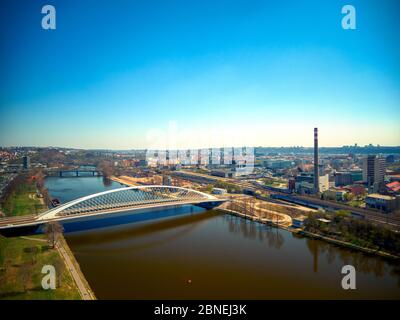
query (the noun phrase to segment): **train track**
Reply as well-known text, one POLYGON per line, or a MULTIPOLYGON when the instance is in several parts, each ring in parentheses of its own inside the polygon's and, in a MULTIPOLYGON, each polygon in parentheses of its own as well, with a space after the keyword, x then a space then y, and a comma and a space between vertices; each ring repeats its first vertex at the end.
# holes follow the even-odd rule
POLYGON ((32 222, 36 221, 37 215, 26 215, 24 216, 6 217, 0 218, 0 226, 14 225, 32 222))

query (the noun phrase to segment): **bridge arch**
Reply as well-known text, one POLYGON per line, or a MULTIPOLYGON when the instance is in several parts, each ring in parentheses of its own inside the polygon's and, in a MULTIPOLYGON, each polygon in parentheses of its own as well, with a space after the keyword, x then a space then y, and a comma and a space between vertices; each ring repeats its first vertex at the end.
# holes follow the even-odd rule
POLYGON ((37 220, 46 220, 65 217, 71 217, 78 215, 114 211, 120 211, 133 209, 145 206, 168 204, 191 204, 213 202, 219 202, 222 200, 210 195, 199 191, 186 188, 172 186, 158 185, 153 185, 149 186, 136 186, 113 189, 90 195, 77 199, 71 201, 41 214, 37 220))

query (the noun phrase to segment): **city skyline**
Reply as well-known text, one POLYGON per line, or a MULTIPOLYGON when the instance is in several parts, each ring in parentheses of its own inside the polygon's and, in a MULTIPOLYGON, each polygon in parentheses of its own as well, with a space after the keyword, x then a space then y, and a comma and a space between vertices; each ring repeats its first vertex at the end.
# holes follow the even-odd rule
POLYGON ((397 122, 400 117, 400 45, 397 40, 396 30, 400 29, 400 22, 396 17, 400 4, 395 1, 351 1, 357 11, 357 30, 343 30, 341 25, 343 1, 321 2, 308 0, 301 3, 286 1, 284 9, 278 4, 255 0, 252 7, 242 1, 205 1, 190 4, 180 1, 118 2, 114 4, 89 1, 82 3, 53 1, 57 14, 57 30, 41 29, 41 5, 36 2, 18 1, 6 5, 1 4, 0 17, 2 51, 0 82, 3 89, 0 94, 0 145, 122 150, 154 148, 182 149, 233 146, 269 147, 312 146, 310 135, 314 127, 320 128, 320 147, 376 144, 391 146, 400 146, 400 130, 397 122))

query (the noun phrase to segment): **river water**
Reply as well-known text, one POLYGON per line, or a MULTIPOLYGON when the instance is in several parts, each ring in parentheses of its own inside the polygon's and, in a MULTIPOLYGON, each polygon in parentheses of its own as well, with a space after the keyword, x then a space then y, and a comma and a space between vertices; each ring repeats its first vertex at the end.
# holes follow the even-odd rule
MULTIPOLYGON (((95 228, 82 231, 66 232, 66 238, 85 276, 98 298, 103 299, 304 299, 312 298, 321 299, 400 299, 400 266, 390 260, 343 248, 321 241, 300 237, 285 230, 278 229, 224 214, 217 211, 208 211, 192 206, 176 208, 116 218, 95 228), (341 288, 342 266, 352 264, 356 270, 356 290, 345 290, 341 288), (114 225, 108 227, 109 222, 114 225)), ((63 203, 84 195, 120 187, 118 183, 108 181, 105 185, 102 177, 63 178, 50 177, 45 181, 51 195, 60 199, 63 203)))

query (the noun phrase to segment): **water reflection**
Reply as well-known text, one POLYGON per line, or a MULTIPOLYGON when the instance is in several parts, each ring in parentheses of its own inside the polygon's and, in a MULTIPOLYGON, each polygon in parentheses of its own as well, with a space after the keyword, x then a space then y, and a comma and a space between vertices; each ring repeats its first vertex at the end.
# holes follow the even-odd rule
POLYGON ((103 177, 103 183, 104 187, 108 187, 112 186, 113 182, 112 180, 106 177, 103 177))
POLYGON ((179 238, 189 234, 194 229, 201 225, 201 222, 212 218, 217 214, 211 210, 206 212, 190 214, 165 220, 157 220, 144 223, 136 223, 123 226, 122 225, 105 229, 100 232, 97 230, 87 231, 68 235, 68 242, 73 246, 80 242, 85 244, 78 254, 85 254, 85 247, 90 247, 90 251, 105 254, 111 254, 127 252, 134 250, 142 250, 157 246, 167 242, 178 240, 179 238), (151 240, 144 243, 137 241, 126 241, 130 239, 137 239, 141 237, 151 237, 152 234, 158 234, 167 231, 171 231, 166 233, 164 237, 156 237, 151 240))
POLYGON ((307 247, 313 258, 313 271, 318 273, 318 258, 325 256, 326 261, 329 265, 333 264, 337 259, 340 265, 353 265, 358 272, 366 273, 370 273, 379 278, 383 277, 388 272, 392 275, 397 277, 398 285, 400 287, 400 266, 395 261, 378 257, 375 255, 365 253, 350 249, 337 246, 323 241, 311 239, 306 239, 307 247))
POLYGON ((274 228, 251 220, 247 220, 239 217, 228 215, 226 215, 222 218, 227 222, 229 233, 240 234, 246 238, 253 239, 257 239, 261 242, 266 242, 270 248, 280 249, 284 244, 284 238, 280 232, 279 228, 274 228))

